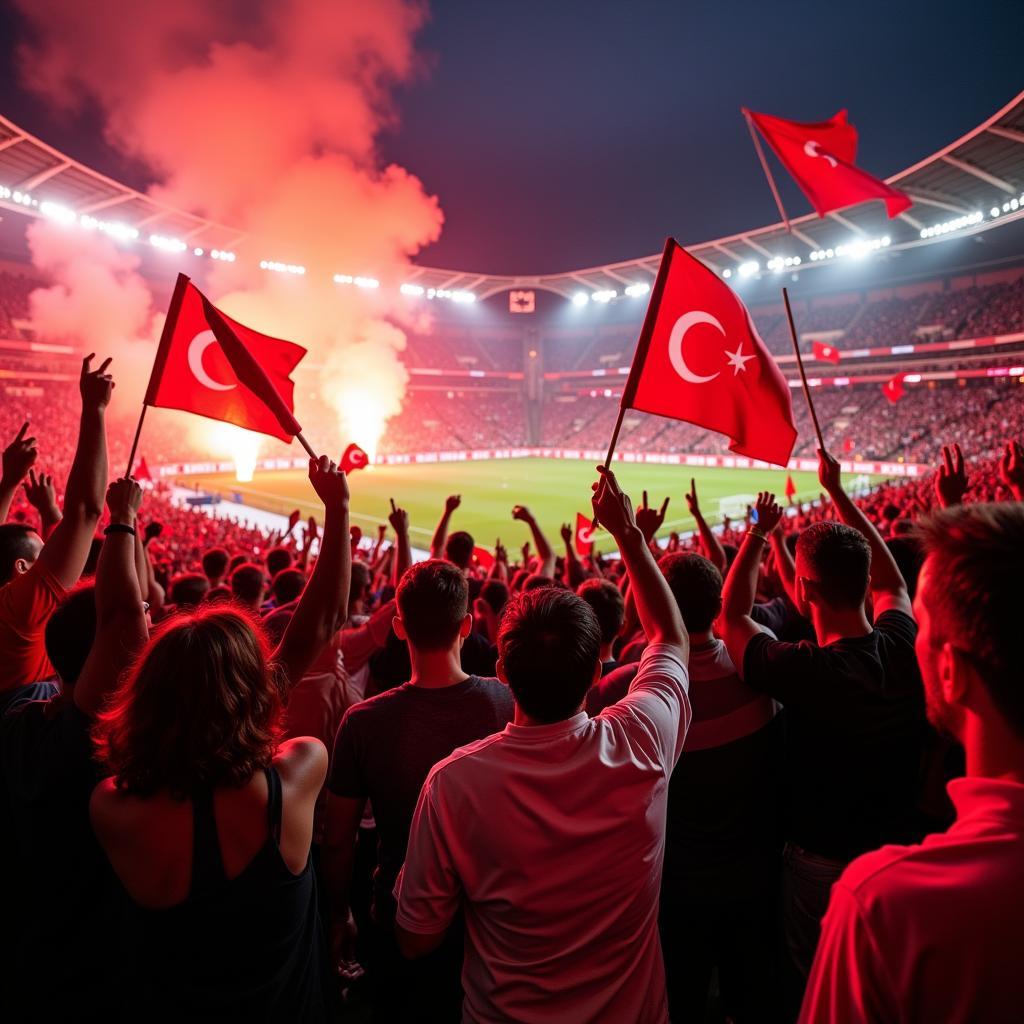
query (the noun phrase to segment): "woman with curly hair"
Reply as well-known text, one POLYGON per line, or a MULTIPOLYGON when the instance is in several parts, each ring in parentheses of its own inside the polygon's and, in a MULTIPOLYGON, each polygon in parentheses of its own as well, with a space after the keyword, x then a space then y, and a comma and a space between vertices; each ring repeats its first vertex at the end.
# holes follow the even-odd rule
POLYGON ((315 875, 310 860, 314 805, 327 771, 327 753, 322 743, 306 736, 281 742, 281 716, 288 688, 298 681, 346 618, 350 570, 347 481, 331 461, 310 461, 310 480, 327 509, 320 557, 279 646, 271 653, 259 623, 241 608, 223 605, 172 617, 145 646, 93 730, 98 757, 111 774, 93 793, 90 810, 93 828, 130 900, 124 1012, 133 1019, 315 1021, 327 1019, 326 958, 317 910, 315 875))

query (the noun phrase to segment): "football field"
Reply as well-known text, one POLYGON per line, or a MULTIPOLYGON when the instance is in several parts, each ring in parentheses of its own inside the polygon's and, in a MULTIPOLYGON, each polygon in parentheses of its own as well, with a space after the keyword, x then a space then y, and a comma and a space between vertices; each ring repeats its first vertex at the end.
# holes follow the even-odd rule
MULTIPOLYGON (((556 548, 560 545, 559 530, 562 523, 574 523, 577 511, 590 516, 591 483, 596 479, 595 467, 590 462, 536 458, 375 467, 350 474, 352 522, 368 534, 387 519, 390 497, 409 511, 413 546, 426 549, 448 494, 461 494, 463 502, 452 518, 451 530, 468 530, 480 545, 491 547, 499 537, 512 551, 530 538, 527 526, 511 519, 512 506, 522 503, 530 508, 556 548)), ((652 505, 670 495, 671 499, 661 535, 694 528, 684 497, 692 476, 696 481, 702 511, 710 523, 718 523, 724 510, 737 517, 760 489, 774 490, 783 504, 786 470, 702 468, 616 462, 615 469, 621 483, 637 504, 645 487, 652 505)), ((229 473, 182 477, 178 482, 185 486, 207 490, 230 500, 237 492, 244 504, 286 515, 298 506, 304 517, 323 512, 303 471, 260 471, 251 483, 238 483, 229 473)), ((816 474, 793 472, 798 501, 816 498, 820 490, 816 474)), ((610 538, 599 533, 597 546, 611 549, 610 538)))

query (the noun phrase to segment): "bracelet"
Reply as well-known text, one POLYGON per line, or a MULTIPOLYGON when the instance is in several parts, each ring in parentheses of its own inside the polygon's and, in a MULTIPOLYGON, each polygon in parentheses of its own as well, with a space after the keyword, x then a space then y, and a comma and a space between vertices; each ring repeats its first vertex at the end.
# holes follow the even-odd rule
POLYGON ((769 537, 758 527, 753 525, 748 528, 747 533, 748 535, 760 540, 765 543, 768 543, 769 537))
POLYGON ((105 536, 114 533, 124 533, 129 534, 134 537, 136 536, 136 531, 134 527, 123 523, 111 523, 105 528, 103 532, 105 536))

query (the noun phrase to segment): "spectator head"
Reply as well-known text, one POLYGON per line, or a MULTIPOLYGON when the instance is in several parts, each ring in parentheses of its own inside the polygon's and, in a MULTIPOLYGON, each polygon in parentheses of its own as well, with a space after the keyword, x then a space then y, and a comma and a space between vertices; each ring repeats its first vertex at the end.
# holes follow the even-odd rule
POLYGON ((555 587, 559 585, 554 578, 538 573, 530 573, 523 581, 520 589, 522 593, 526 593, 546 588, 555 587))
POLYGON ((223 584, 219 584, 208 591, 205 600, 205 604, 212 604, 230 602, 233 598, 232 592, 230 586, 223 584))
POLYGON ((269 659, 269 649, 257 622, 236 608, 216 607, 172 617, 153 637, 93 728, 98 757, 113 775, 120 790, 143 798, 163 789, 179 800, 201 789, 241 785, 270 764, 281 736, 281 683, 269 659))
POLYGON ((90 583, 78 585, 66 595, 46 623, 44 638, 47 655, 64 687, 75 685, 91 649, 96 633, 96 610, 94 585, 90 583))
POLYGON ((349 600, 349 608, 353 611, 360 611, 362 602, 366 601, 369 596, 371 583, 371 575, 369 567, 362 561, 352 561, 351 570, 349 600))
POLYGON ((530 571, 525 568, 519 568, 514 574, 511 581, 510 589, 513 594, 520 593, 525 582, 531 575, 530 571))
POLYGON ((860 532, 841 523, 827 521, 813 524, 801 533, 796 548, 796 579, 799 610, 806 617, 810 617, 811 605, 827 611, 846 612, 862 607, 867 595, 871 557, 869 543, 860 532))
POLYGON ((689 634, 707 633, 721 612, 723 580, 721 573, 708 559, 698 554, 686 552, 666 555, 660 561, 660 567, 672 592, 689 634))
POLYGON ((304 573, 300 570, 293 568, 287 568, 279 572, 273 579, 271 586, 271 592, 276 606, 280 607, 291 602, 300 596, 305 586, 306 580, 304 573))
POLYGON ((396 594, 398 612, 394 621, 394 629, 400 639, 407 641, 411 652, 442 652, 461 644, 472 628, 472 618, 468 613, 468 583, 463 572, 450 561, 431 559, 411 566, 401 578, 396 594))
MULTIPOLYGON (((885 542, 893 557, 907 585, 909 595, 912 599, 916 593, 918 578, 924 559, 924 555, 919 540, 912 534, 895 536, 885 542)), ((897 525, 908 521, 901 519, 897 525)))
POLYGON ((266 557, 266 565, 269 575, 273 578, 279 572, 289 567, 292 563, 292 553, 286 548, 278 546, 268 550, 266 557))
POLYGON ((580 585, 576 592, 593 610, 599 623, 602 647, 613 643, 622 628, 625 610, 624 598, 618 588, 608 580, 594 578, 586 580, 580 585))
POLYGON ((467 569, 471 564, 475 543, 474 538, 466 531, 457 531, 449 535, 445 549, 445 557, 452 563, 462 569, 467 569))
POLYGON ((959 505, 938 513, 920 525, 925 557, 914 607, 919 626, 915 648, 924 683, 927 711, 932 722, 964 740, 966 722, 973 717, 985 724, 993 724, 997 715, 1003 727, 992 732, 1007 732, 1020 744, 1024 743, 1024 654, 1020 639, 1020 624, 1024 616, 1024 504, 1010 503, 959 505))
POLYGON ((245 563, 236 568, 231 575, 230 582, 232 593, 235 600, 251 608, 257 609, 263 601, 266 589, 266 579, 262 567, 253 563, 245 563))
POLYGON ((230 558, 228 551, 222 547, 215 547, 205 552, 202 557, 202 565, 203 571, 213 586, 217 584, 227 575, 230 558))
POLYGON ((17 576, 27 571, 37 559, 43 547, 42 539, 34 529, 24 524, 9 523, 0 525, 0 585, 6 584, 17 576))
POLYGON ((197 607, 204 599, 210 587, 209 581, 205 575, 197 573, 186 573, 176 576, 171 582, 168 597, 169 602, 180 607, 189 608, 197 607))
POLYGON ((730 568, 738 555, 739 549, 737 545, 722 542, 722 546, 726 559, 727 570, 730 568))
POLYGON ((235 569, 248 561, 247 557, 243 554, 237 554, 231 558, 228 569, 228 575, 234 572, 235 569))
POLYGON ((495 615, 500 615, 509 599, 510 593, 508 585, 502 580, 492 578, 486 581, 483 585, 480 592, 480 598, 487 603, 495 615))
POLYGON ((551 723, 567 719, 579 710, 589 688, 600 676, 601 629, 595 613, 585 601, 567 589, 548 587, 514 597, 506 607, 498 637, 498 677, 509 684, 518 707, 537 723, 551 723))

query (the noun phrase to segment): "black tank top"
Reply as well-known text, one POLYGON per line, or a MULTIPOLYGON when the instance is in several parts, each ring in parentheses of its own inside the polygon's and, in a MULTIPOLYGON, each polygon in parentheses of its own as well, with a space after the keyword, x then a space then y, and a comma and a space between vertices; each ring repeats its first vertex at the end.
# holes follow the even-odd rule
POLYGON ((292 875, 279 850, 282 809, 281 782, 275 767, 267 768, 269 837, 244 870, 233 880, 226 877, 219 846, 212 791, 199 792, 192 797, 194 824, 191 886, 185 902, 159 911, 134 906, 128 946, 133 963, 126 988, 131 995, 123 1006, 125 1019, 165 1021, 224 1020, 317 1022, 327 1020, 325 989, 327 960, 318 913, 315 876, 309 859, 300 875, 292 875))

